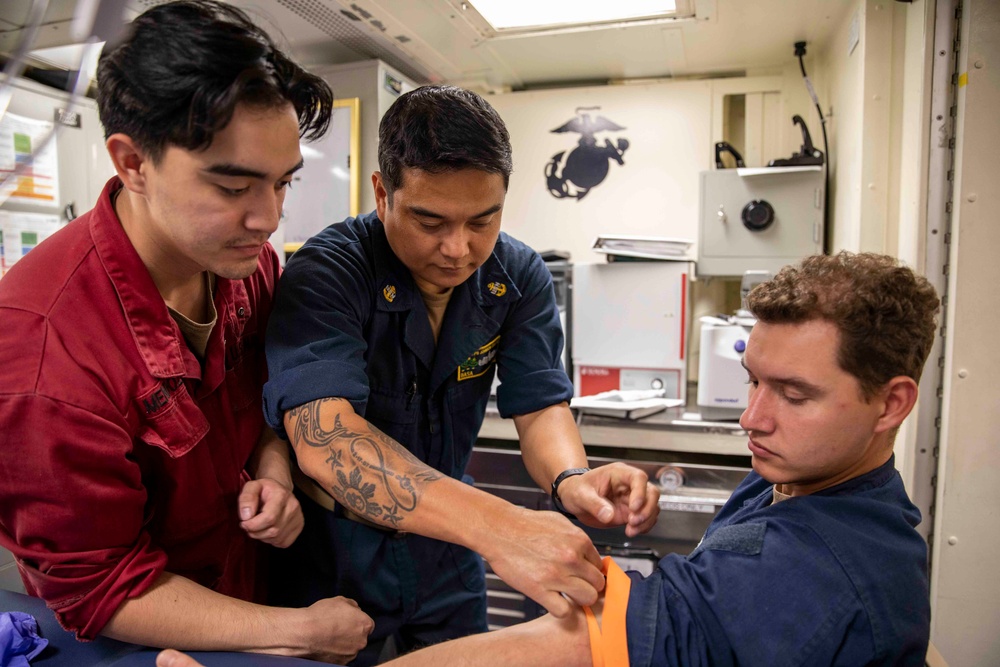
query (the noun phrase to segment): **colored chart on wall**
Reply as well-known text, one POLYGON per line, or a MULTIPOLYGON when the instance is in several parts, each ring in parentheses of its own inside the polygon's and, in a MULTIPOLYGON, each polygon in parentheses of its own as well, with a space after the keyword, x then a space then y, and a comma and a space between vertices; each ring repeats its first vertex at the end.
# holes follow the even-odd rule
POLYGON ((7 199, 29 203, 59 206, 58 160, 56 146, 57 137, 52 135, 54 123, 46 121, 41 121, 8 113, 0 121, 0 177, 5 178, 17 169, 17 175, 5 183, 0 192, 0 202, 7 199))
POLYGON ((63 226, 59 216, 30 213, 0 211, 0 275, 7 272, 16 262, 49 236, 63 226))

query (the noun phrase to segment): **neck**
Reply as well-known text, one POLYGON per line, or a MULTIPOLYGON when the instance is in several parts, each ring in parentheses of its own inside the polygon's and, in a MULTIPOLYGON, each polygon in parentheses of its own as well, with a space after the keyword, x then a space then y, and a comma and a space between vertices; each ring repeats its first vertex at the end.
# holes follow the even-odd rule
POLYGON ((432 296, 443 295, 451 291, 452 288, 443 288, 432 284, 421 279, 416 276, 413 276, 415 282, 418 288, 423 294, 432 296))
POLYGON ((774 484, 778 491, 791 496, 805 496, 829 488, 833 487, 870 472, 884 465, 891 457, 893 453, 891 441, 886 442, 877 437, 868 452, 853 465, 837 474, 819 481, 774 484))
POLYGON ((178 262, 163 242, 149 233, 154 226, 149 223, 151 214, 144 199, 123 187, 116 193, 113 206, 126 234, 152 278, 159 292, 168 306, 195 321, 199 321, 204 315, 208 296, 202 268, 187 262, 178 262))

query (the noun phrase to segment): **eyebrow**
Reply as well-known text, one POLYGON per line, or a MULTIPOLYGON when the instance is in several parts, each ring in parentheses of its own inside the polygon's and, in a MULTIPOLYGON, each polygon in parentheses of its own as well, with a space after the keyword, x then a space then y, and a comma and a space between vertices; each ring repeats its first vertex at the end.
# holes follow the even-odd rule
MULTIPOLYGON (((436 219, 445 219, 445 215, 417 206, 407 206, 408 210, 413 214, 424 217, 436 219)), ((493 214, 501 210, 503 205, 497 204, 469 218, 471 220, 482 218, 493 214)))
MULTIPOLYGON (((766 378, 769 382, 783 386, 790 387, 806 394, 813 395, 819 395, 824 392, 820 387, 801 378, 794 377, 774 377, 766 378)), ((741 358, 740 362, 743 367, 750 375, 755 375, 747 366, 744 359, 741 358)))
MULTIPOLYGON (((267 178, 269 174, 255 170, 228 163, 222 163, 209 166, 203 172, 222 176, 237 177, 247 177, 262 180, 267 178)), ((301 169, 304 165, 304 160, 301 159, 296 165, 287 171, 282 175, 287 176, 301 169)))

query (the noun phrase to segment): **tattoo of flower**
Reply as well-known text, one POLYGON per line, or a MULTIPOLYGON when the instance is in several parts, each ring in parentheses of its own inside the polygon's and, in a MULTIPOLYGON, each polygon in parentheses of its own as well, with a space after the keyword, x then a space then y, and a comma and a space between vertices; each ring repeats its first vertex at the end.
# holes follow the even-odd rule
POLYGON ((336 471, 337 480, 340 485, 343 504, 356 513, 363 516, 376 517, 380 516, 383 511, 379 504, 372 501, 375 491, 375 485, 371 483, 363 483, 361 469, 355 468, 348 477, 343 471, 336 471))

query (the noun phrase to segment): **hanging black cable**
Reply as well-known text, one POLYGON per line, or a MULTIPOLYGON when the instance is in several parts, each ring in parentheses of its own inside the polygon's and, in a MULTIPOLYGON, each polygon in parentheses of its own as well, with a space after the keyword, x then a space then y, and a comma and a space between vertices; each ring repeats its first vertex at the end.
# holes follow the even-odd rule
POLYGON ((830 156, 825 118, 814 89, 805 69, 803 58, 806 53, 806 41, 795 42, 795 54, 798 58, 802 75, 811 98, 819 115, 823 137, 826 162, 824 168, 824 236, 823 243, 824 253, 829 254, 831 245, 830 240, 832 233, 829 217, 829 164, 830 156))

